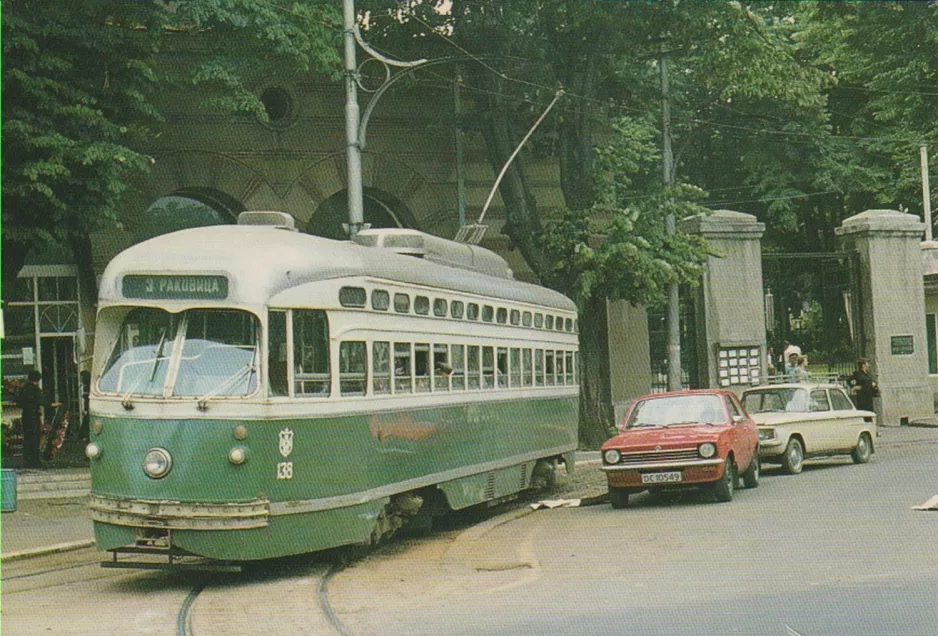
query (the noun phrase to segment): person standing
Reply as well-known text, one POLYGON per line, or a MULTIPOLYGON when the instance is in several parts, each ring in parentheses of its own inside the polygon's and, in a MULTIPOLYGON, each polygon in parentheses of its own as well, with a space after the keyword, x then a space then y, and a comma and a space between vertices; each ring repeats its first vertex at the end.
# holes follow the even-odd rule
POLYGON ((857 363, 858 369, 849 377, 849 383, 856 407, 861 410, 873 411, 873 399, 879 395, 879 390, 877 384, 870 373, 870 363, 868 358, 860 358, 857 363))
POLYGON ((40 453, 40 428, 44 410, 49 404, 43 391, 39 384, 42 375, 36 370, 30 370, 27 375, 27 381, 16 397, 16 402, 22 409, 24 468, 41 468, 40 453))
POLYGON ((787 362, 785 366, 785 374, 789 382, 798 382, 797 371, 800 355, 796 353, 792 353, 787 356, 787 362))
POLYGON ((802 350, 799 346, 792 343, 786 341, 785 346, 783 352, 783 356, 785 360, 789 360, 792 354, 799 356, 803 355, 802 354, 802 350))
POLYGON ((807 362, 808 364, 807 356, 798 356, 796 367, 795 365, 794 370, 795 382, 806 383, 810 381, 810 374, 807 369, 807 362))

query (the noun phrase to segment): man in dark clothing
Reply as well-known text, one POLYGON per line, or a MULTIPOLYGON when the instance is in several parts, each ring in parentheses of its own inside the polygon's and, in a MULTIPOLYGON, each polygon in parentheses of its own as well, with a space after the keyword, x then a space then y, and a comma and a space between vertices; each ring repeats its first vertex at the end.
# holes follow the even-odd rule
POLYGON ((23 446, 24 468, 41 468, 40 453, 40 426, 45 407, 49 404, 39 384, 42 375, 34 369, 28 372, 26 385, 19 391, 16 400, 17 404, 22 408, 23 446))
POLYGON ((90 416, 89 409, 90 391, 91 375, 89 371, 83 370, 80 374, 80 378, 82 395, 81 416, 81 422, 77 437, 82 441, 89 441, 89 432, 90 416))
POLYGON ((862 410, 873 411, 873 398, 879 395, 878 386, 869 372, 870 364, 868 359, 861 357, 858 361, 858 368, 850 377, 849 382, 854 399, 857 408, 862 410))

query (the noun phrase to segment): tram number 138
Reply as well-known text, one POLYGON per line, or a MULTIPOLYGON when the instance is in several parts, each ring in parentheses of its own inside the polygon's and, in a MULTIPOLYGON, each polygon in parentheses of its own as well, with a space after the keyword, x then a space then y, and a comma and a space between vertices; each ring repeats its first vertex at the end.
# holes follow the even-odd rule
POLYGON ((277 465, 277 479, 292 479, 293 475, 293 462, 279 462, 277 465))

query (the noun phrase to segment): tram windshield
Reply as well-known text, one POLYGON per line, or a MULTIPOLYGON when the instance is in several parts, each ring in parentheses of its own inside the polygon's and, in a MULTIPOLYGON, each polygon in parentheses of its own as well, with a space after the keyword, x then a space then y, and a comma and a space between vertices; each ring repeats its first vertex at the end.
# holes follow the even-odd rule
POLYGON ((123 321, 117 338, 98 385, 101 392, 132 396, 163 396, 192 397, 202 399, 218 396, 245 396, 254 392, 258 385, 258 320, 245 310, 194 309, 175 314, 156 308, 131 308, 113 308, 102 312, 101 321, 123 321))

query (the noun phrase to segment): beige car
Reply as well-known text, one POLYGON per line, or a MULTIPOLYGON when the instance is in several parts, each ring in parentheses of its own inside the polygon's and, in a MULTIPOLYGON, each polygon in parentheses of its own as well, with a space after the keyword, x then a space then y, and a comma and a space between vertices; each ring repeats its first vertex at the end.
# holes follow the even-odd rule
POLYGON ((788 473, 795 474, 802 472, 804 458, 809 457, 850 454, 855 463, 867 463, 874 451, 873 441, 877 434, 875 413, 856 409, 843 388, 834 384, 790 383, 755 387, 747 390, 742 395, 743 405, 757 423, 759 430, 760 447, 759 452, 763 463, 779 463, 788 473))

